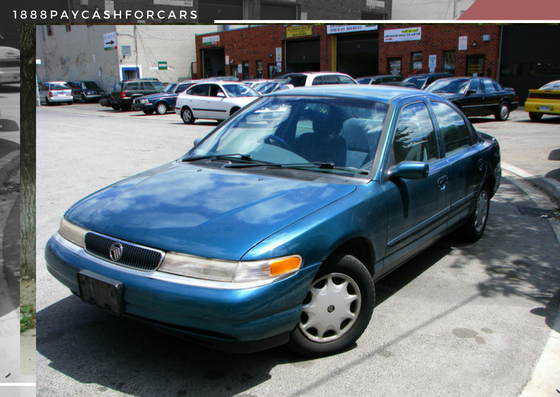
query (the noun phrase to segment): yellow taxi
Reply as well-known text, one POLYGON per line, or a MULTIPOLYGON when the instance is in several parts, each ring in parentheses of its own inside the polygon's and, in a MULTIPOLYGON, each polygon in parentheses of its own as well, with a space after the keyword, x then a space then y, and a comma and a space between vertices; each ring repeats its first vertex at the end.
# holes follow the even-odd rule
POLYGON ((524 106, 525 111, 529 112, 530 119, 533 121, 539 121, 544 114, 556 115, 560 115, 560 80, 556 80, 548 83, 538 89, 530 89, 529 94, 524 106))

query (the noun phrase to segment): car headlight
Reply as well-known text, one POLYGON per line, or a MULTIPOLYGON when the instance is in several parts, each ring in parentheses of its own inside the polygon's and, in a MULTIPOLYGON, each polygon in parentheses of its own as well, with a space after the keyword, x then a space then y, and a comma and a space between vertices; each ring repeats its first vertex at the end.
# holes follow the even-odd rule
POLYGON ((302 258, 298 255, 270 259, 258 261, 229 261, 197 257, 173 252, 168 252, 165 257, 158 271, 184 276, 214 281, 227 282, 249 282, 271 280, 297 272, 300 268, 302 263, 302 258))
POLYGON ((81 227, 71 223, 64 218, 61 220, 60 227, 58 233, 64 238, 77 245, 84 249, 85 246, 85 234, 89 231, 81 227))

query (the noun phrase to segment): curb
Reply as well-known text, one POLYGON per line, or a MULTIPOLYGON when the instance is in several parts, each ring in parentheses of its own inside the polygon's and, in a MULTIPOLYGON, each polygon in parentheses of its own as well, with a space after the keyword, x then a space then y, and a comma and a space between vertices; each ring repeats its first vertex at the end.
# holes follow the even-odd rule
POLYGON ((506 163, 502 163, 502 168, 507 171, 525 180, 530 183, 534 184, 537 188, 543 191, 547 194, 552 197, 557 204, 560 203, 560 182, 552 178, 536 177, 516 167, 506 163))
POLYGON ((0 159, 0 186, 3 185, 6 180, 14 170, 20 166, 20 150, 14 150, 5 156, 0 159))

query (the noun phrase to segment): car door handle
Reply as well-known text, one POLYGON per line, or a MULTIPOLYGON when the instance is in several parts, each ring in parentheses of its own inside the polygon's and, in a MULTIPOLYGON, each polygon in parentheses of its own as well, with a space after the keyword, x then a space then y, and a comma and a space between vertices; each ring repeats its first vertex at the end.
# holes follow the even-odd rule
POLYGON ((448 182, 449 182, 449 178, 446 174, 445 176, 440 177, 437 182, 438 186, 441 189, 439 190, 443 190, 445 189, 448 182))

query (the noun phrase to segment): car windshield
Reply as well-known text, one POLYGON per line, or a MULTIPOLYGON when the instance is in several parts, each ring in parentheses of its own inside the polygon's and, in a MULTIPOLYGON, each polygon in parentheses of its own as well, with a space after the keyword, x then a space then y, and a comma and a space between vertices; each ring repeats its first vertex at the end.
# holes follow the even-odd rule
POLYGON ((85 88, 90 89, 99 89, 100 87, 94 82, 84 82, 85 88))
POLYGON ((412 83, 413 84, 418 88, 422 88, 423 85, 427 78, 427 77, 423 76, 425 77, 410 77, 404 80, 406 82, 412 83))
POLYGON ((165 93, 174 93, 176 88, 178 84, 176 83, 170 83, 172 84, 168 84, 163 91, 165 93))
POLYGON ((251 88, 244 84, 223 84, 223 87, 226 91, 230 97, 257 97, 260 95, 251 88))
POLYGON ((560 90, 560 80, 556 81, 553 81, 546 84, 539 89, 546 90, 560 90))
POLYGON ((367 175, 375 159, 379 139, 389 106, 381 102, 348 98, 303 97, 282 95, 265 97, 256 102, 209 135, 197 146, 187 154, 183 161, 214 160, 228 160, 227 168, 269 167, 306 169, 319 172, 350 173, 363 176, 367 175))
POLYGON ((468 84, 469 79, 459 79, 447 80, 439 80, 434 82, 429 86, 427 87, 426 91, 436 93, 459 93, 463 91, 468 84))

